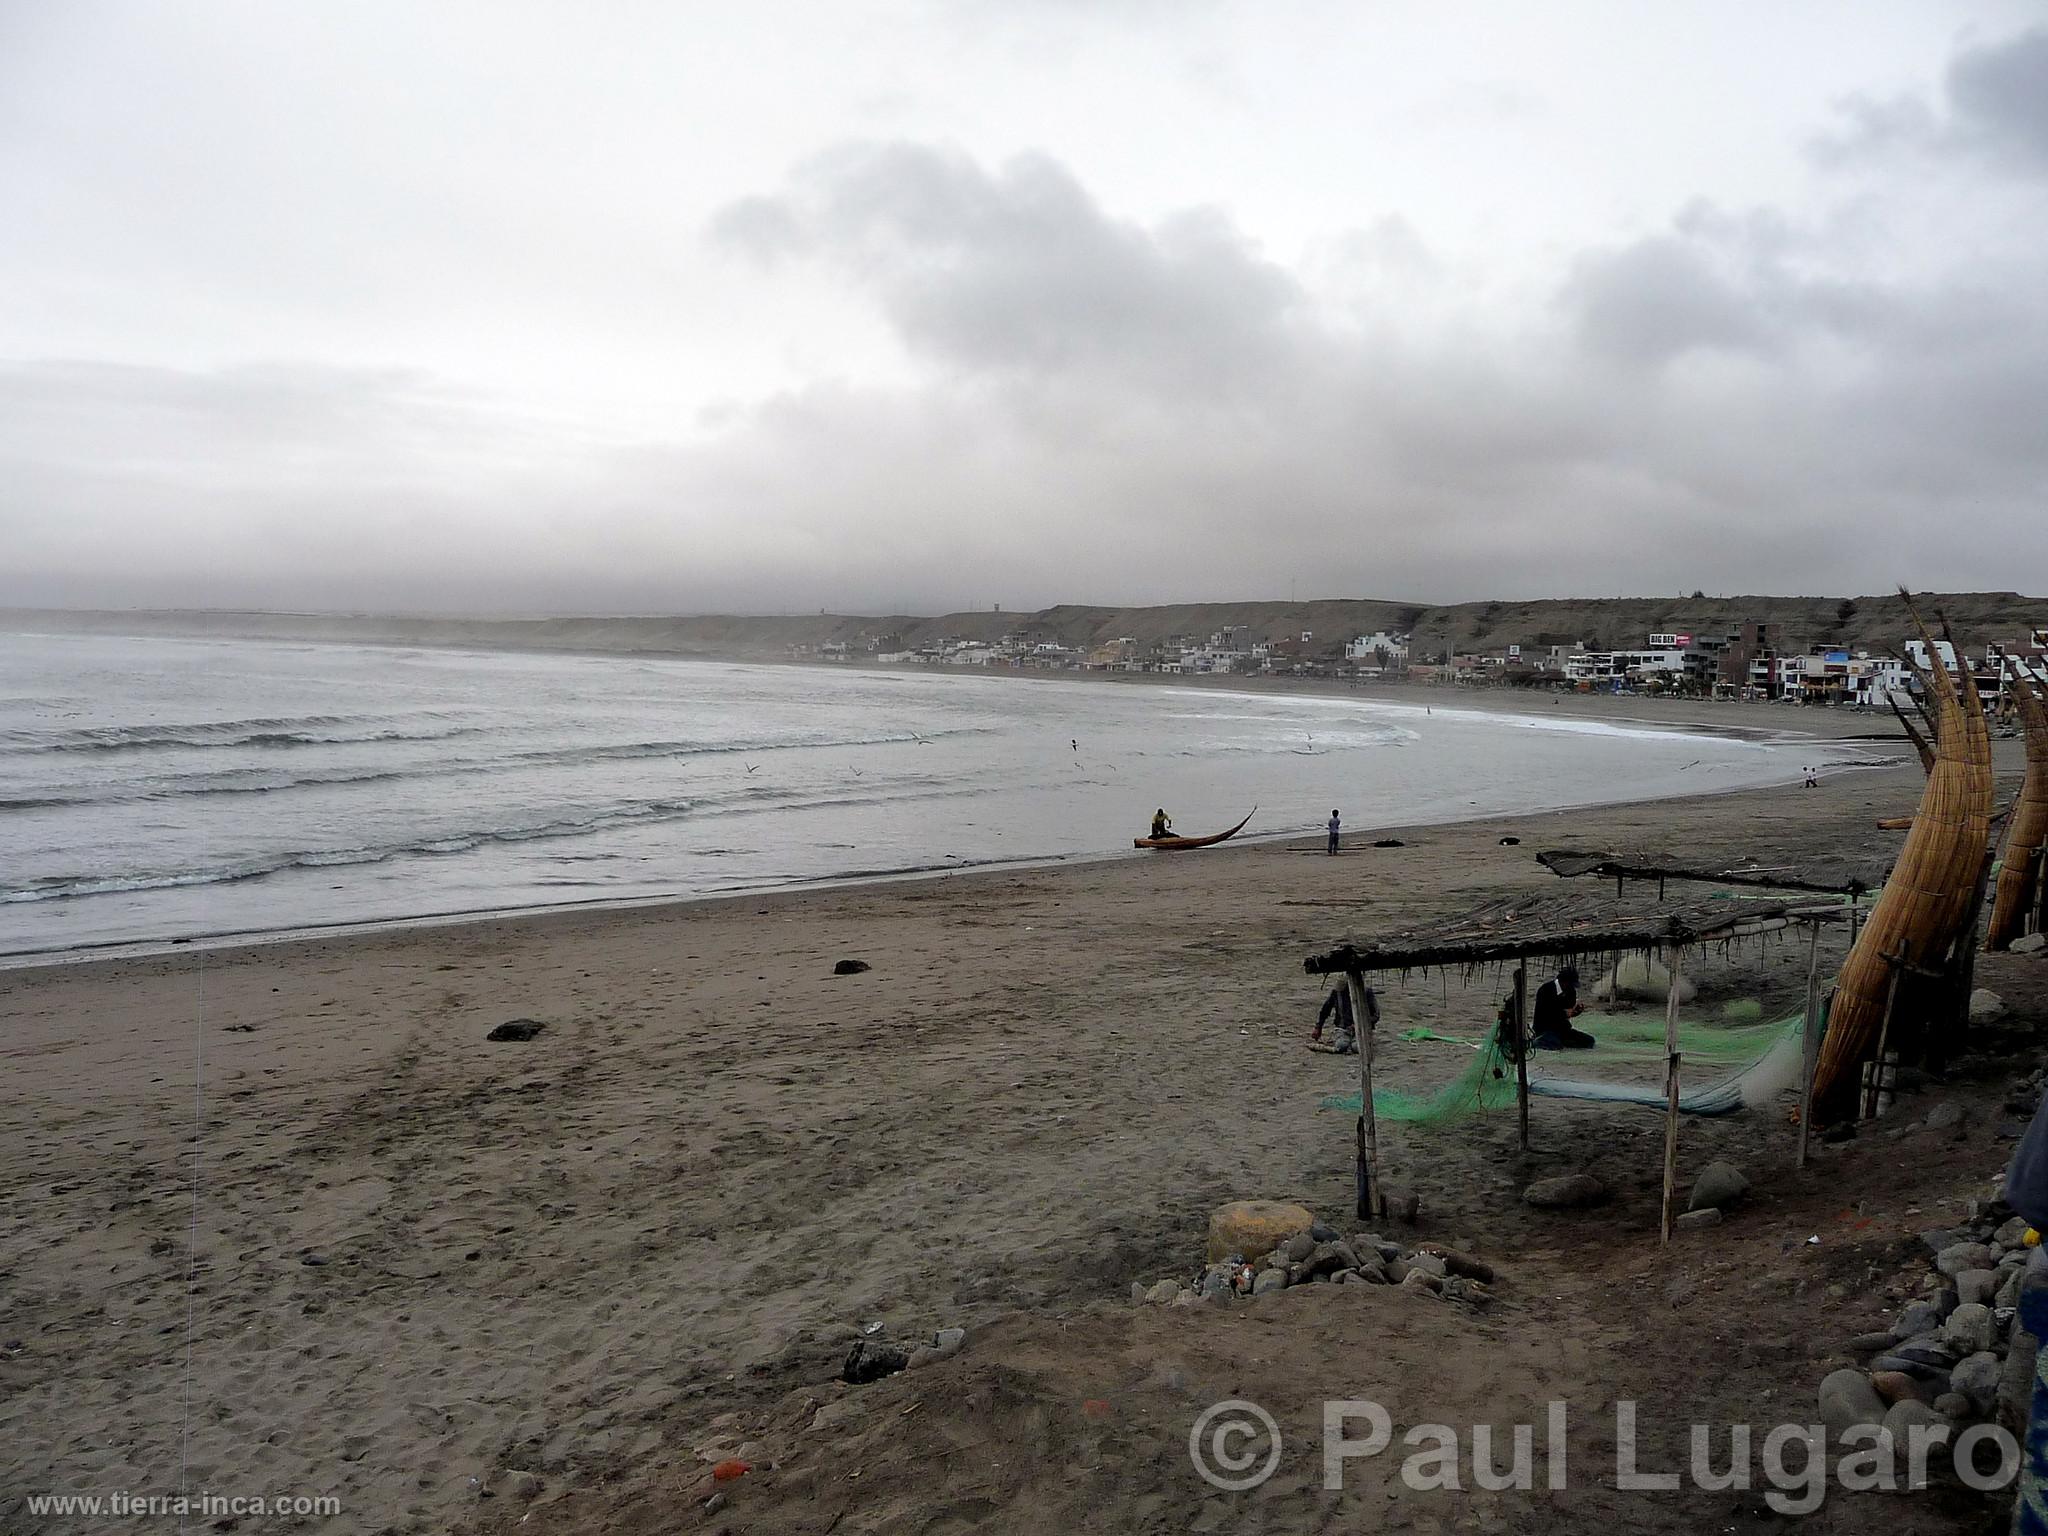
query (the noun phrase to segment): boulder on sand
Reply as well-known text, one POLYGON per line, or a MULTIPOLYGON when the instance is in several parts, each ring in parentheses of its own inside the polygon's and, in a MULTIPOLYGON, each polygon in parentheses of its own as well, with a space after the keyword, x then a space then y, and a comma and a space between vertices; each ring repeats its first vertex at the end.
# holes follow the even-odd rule
POLYGON ((1998 993, 1980 987, 1971 993, 1968 1002, 1968 1017, 1971 1022, 1984 1022, 1997 1019, 2006 1012, 2006 1006, 1998 993))
POLYGON ((1597 1204, 1607 1198, 1608 1188, 1595 1176, 1583 1172, 1535 1181, 1524 1191, 1524 1200, 1531 1206, 1544 1209, 1560 1209, 1584 1207, 1597 1204))
POLYGON ((1717 1160, 1701 1171, 1693 1185, 1687 1210, 1725 1209, 1740 1199, 1748 1190, 1749 1182, 1741 1170, 1732 1162, 1717 1160))
POLYGON ((1818 1406, 1821 1419, 1833 1437, 1838 1439, 1849 1429, 1858 1425, 1883 1423, 1888 1406, 1863 1371, 1845 1367, 1832 1373, 1821 1382, 1818 1394, 1818 1406))
POLYGON ((1248 1262, 1256 1262, 1295 1233, 1305 1231, 1313 1225, 1314 1215, 1302 1206, 1275 1201, 1253 1200, 1235 1202, 1219 1207, 1210 1218, 1206 1257, 1213 1264, 1234 1255, 1248 1262))

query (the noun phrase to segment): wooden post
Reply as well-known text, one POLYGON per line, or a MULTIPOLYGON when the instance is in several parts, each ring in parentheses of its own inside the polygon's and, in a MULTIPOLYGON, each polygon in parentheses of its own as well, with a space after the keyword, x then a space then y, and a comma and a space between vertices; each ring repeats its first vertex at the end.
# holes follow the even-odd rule
POLYGON ((1820 999, 1818 979, 1820 924, 1816 919, 1812 926, 1803 1033, 1800 1115, 1800 1125, 1796 1166, 1803 1168, 1807 1160, 1813 1105, 1813 1084, 1821 1035, 1820 1024, 1820 999))
POLYGON ((1851 892, 1849 947, 1853 951, 1860 929, 1860 892, 1851 892))
POLYGON ((1516 1064, 1520 1148, 1525 1153, 1530 1150, 1529 1115, 1529 1098, 1527 1056, 1530 1043, 1528 1011, 1527 962, 1520 962, 1514 974, 1513 1020, 1517 1041, 1516 1064))
POLYGON ((1668 1244, 1672 1230, 1679 1107, 1680 1058, 1678 1046, 1678 1016, 1681 981, 1681 946, 1674 942, 1668 949, 1669 983, 1665 1027, 1667 1054, 1667 1122, 1664 1154, 1661 1241, 1668 1244))
POLYGON ((1354 1014, 1354 1030, 1359 1056, 1361 1091, 1361 1119, 1365 1136, 1365 1155, 1371 1207, 1369 1219, 1383 1219, 1386 1213, 1386 1202, 1377 1153, 1376 1119, 1373 1101, 1374 1031, 1367 1004, 1366 992, 1360 972, 1350 971, 1346 977, 1354 1014))
POLYGON ((1871 1066, 1871 1077, 1868 1089, 1862 1100, 1862 1119, 1875 1119, 1881 1089, 1884 1058, 1888 1043, 1889 1032, 1901 983, 1909 967, 1903 946, 1898 954, 1884 957, 1892 967, 1885 1008, 1881 1021, 1876 1054, 1871 1066))

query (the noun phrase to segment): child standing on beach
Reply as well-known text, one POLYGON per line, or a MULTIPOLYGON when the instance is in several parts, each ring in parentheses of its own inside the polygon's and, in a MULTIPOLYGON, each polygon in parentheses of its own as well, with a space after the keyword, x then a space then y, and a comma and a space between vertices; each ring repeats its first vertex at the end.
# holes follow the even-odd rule
POLYGON ((1333 855, 1339 853, 1339 845, 1341 822, 1338 810, 1332 809, 1327 826, 1327 852, 1333 855))

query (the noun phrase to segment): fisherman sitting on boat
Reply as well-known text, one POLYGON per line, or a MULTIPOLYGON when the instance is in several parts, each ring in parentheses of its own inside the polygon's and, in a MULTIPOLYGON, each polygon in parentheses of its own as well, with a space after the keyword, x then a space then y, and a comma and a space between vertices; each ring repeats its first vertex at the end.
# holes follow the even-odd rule
POLYGON ((1154 839, 1161 839, 1171 836, 1171 817, 1161 808, 1154 811, 1149 836, 1154 839))

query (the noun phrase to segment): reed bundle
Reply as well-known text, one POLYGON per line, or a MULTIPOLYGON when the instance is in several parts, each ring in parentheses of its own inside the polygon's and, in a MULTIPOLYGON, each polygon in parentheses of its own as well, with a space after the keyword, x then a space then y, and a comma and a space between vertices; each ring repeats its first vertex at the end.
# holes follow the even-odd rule
POLYGON ((2037 883, 2041 876, 2041 851, 2048 838, 2048 704, 2023 668, 2014 670, 2014 695, 2025 730, 2027 768, 2019 796, 2012 813, 1985 943, 1986 950, 2003 950, 2024 933, 2027 915, 2038 898, 2037 883))
POLYGON ((1814 1080, 1814 1099, 1825 1101, 1852 1089, 1861 1062, 1872 1053, 1885 1024, 1897 965, 1931 970, 1944 964, 1972 908, 1986 857, 1993 798, 1989 729, 1974 682, 1967 668, 1960 669, 1960 682, 1949 670, 1910 602, 1907 608, 1926 645, 1930 663, 1925 672, 1932 705, 1934 759, 1913 824, 1891 876, 1840 973, 1814 1080))

